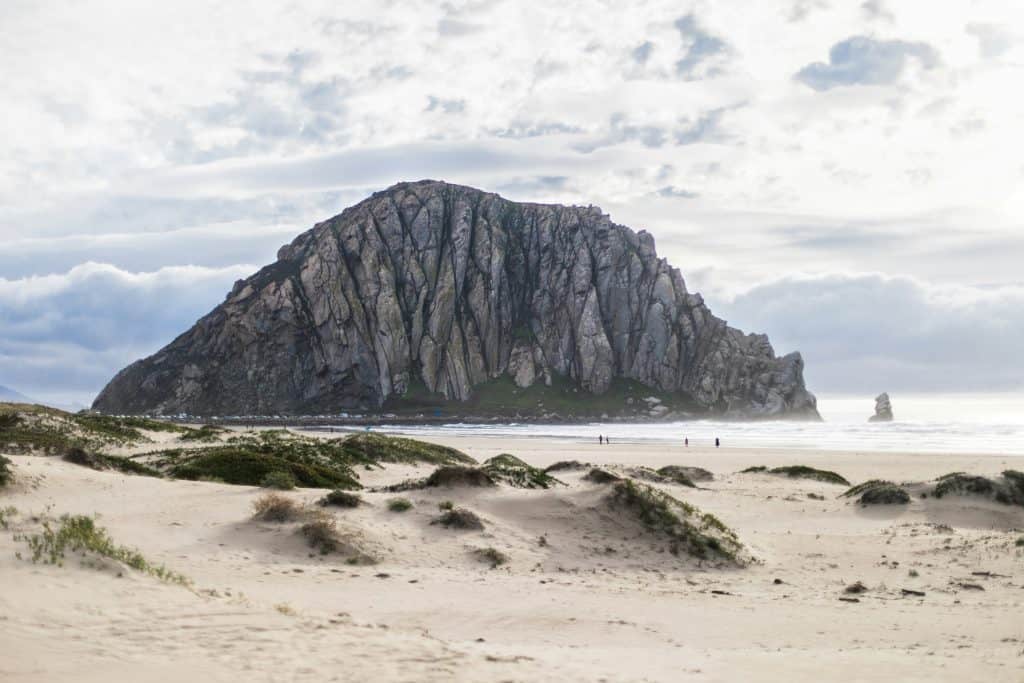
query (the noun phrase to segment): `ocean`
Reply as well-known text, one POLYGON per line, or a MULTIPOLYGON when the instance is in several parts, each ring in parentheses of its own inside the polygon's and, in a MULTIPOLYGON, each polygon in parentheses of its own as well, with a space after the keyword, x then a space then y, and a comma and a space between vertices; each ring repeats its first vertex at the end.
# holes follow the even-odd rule
POLYGON ((599 435, 609 436, 613 442, 678 442, 689 437, 691 445, 710 445, 719 437, 724 446, 747 448, 781 448, 879 452, 916 452, 1024 455, 1024 394, 999 394, 891 395, 896 421, 889 423, 869 423, 868 419, 874 412, 874 398, 819 395, 819 410, 824 422, 728 422, 712 420, 644 423, 516 424, 379 425, 370 430, 413 436, 455 435, 529 437, 577 441, 597 441, 599 435))

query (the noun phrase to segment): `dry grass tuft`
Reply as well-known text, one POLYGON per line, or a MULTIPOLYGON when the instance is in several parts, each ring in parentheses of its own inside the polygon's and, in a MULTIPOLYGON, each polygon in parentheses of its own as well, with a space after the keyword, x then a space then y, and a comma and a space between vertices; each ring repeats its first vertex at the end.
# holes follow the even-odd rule
POLYGON ((335 520, 330 514, 316 509, 307 513, 307 521, 300 527, 300 532, 310 546, 324 555, 338 551, 342 544, 335 520))
POLYGON ((252 505, 254 513, 252 518, 260 521, 281 523, 299 520, 303 514, 301 506, 291 499, 277 493, 269 493, 261 496, 254 501, 252 505))

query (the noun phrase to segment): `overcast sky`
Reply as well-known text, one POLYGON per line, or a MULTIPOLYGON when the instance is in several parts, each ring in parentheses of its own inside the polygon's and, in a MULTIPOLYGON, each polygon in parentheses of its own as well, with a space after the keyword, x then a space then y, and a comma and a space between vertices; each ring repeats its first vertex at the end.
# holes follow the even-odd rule
POLYGON ((778 352, 803 351, 810 388, 825 393, 1022 389, 1020 340, 1024 338, 1024 95, 1024 4, 1014 0, 724 0, 689 2, 272 2, 4 0, 0 5, 0 239, 0 383, 44 400, 89 402, 116 370, 164 345, 223 299, 232 282, 273 259, 278 247, 312 224, 397 181, 435 177, 496 191, 511 199, 599 205, 620 223, 653 233, 659 249, 719 315, 745 330, 769 333, 778 352))

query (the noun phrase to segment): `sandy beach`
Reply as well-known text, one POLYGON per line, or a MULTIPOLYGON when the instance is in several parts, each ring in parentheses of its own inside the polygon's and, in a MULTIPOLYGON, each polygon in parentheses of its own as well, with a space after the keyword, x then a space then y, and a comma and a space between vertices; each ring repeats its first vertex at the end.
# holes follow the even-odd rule
MULTIPOLYGON (((808 465, 838 472, 854 484, 870 479, 926 481, 955 470, 988 475, 1019 466, 1019 458, 993 455, 834 452, 685 447, 678 445, 455 437, 435 440, 461 450, 479 461, 507 451, 538 467, 573 459, 592 464, 706 467, 715 477, 695 488, 659 485, 674 496, 713 514, 734 530, 754 561, 742 568, 723 568, 668 552, 665 543, 602 506, 603 486, 582 479, 585 470, 554 473, 567 485, 550 490, 445 488, 404 492, 415 507, 401 515, 387 510, 393 492, 360 492, 367 505, 332 512, 347 540, 377 562, 351 565, 332 555, 313 554, 291 525, 253 521, 251 505, 265 491, 254 487, 149 478, 76 466, 55 457, 13 456, 16 483, 0 494, 0 508, 16 507, 0 537, 0 681, 206 680, 211 681, 451 681, 742 681, 1001 681, 1024 680, 1024 546, 1024 509, 970 497, 914 499, 909 505, 864 508, 841 496, 844 486, 740 471, 752 466, 808 465), (32 515, 95 514, 113 538, 192 580, 189 587, 168 583, 109 562, 89 567, 70 557, 61 567, 33 563, 19 534, 35 529, 32 515), (476 512, 485 523, 484 531, 452 531, 430 523, 446 499, 476 512), (497 548, 509 561, 492 569, 475 555, 482 548, 497 548), (867 590, 852 595, 845 589, 859 580, 867 590)), ((359 473, 365 487, 381 486, 428 474, 432 468, 397 465, 359 473)), ((281 495, 313 504, 325 491, 301 488, 281 495)))

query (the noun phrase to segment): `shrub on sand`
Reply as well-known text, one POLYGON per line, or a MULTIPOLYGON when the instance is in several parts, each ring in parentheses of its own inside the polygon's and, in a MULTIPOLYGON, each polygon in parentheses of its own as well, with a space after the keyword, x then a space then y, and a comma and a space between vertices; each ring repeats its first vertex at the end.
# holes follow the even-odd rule
POLYGON ((474 555, 482 562, 489 563, 492 569, 507 563, 510 560, 506 554, 492 547, 474 549, 474 555))
POLYGON ((291 490, 296 488, 296 481, 293 475, 289 472, 281 470, 268 472, 260 482, 260 486, 264 488, 270 488, 280 490, 291 490))
POLYGON ((252 505, 254 513, 253 518, 259 521, 282 523, 297 520, 302 516, 302 508, 294 501, 277 493, 269 493, 261 496, 254 501, 252 505))
POLYGON ((469 530, 474 530, 479 531, 484 529, 483 523, 477 515, 468 509, 462 508, 456 508, 445 512, 430 523, 443 526, 450 529, 469 530))
POLYGON ((1024 473, 1013 470, 1002 471, 1002 476, 991 478, 966 474, 961 472, 951 473, 940 477, 934 491, 935 497, 940 498, 949 495, 961 496, 972 495, 990 498, 1001 504, 1024 506, 1024 473))
POLYGON ((906 490, 890 481, 880 480, 870 480, 851 488, 842 494, 843 497, 849 497, 860 496, 858 502, 863 505, 875 505, 906 504, 910 502, 910 497, 906 490))
POLYGON ((408 500, 404 498, 395 498, 388 501, 387 504, 388 510, 399 513, 407 511, 413 507, 413 504, 408 500))
POLYGON ((0 489, 6 486, 13 480, 12 461, 0 455, 0 489))
POLYGON ((713 515, 706 513, 655 488, 629 480, 623 480, 612 485, 609 500, 613 506, 625 509, 651 531, 667 536, 671 542, 669 549, 673 555, 684 553, 700 558, 722 561, 741 566, 746 560, 739 555, 742 546, 734 532, 713 515))
POLYGON ((63 455, 63 459, 67 462, 97 470, 105 469, 103 462, 97 455, 79 447, 72 447, 63 455))
POLYGON ((668 465, 658 469, 657 472, 663 476, 679 479, 678 483, 687 486, 692 486, 693 482, 704 481, 712 481, 714 477, 713 473, 703 468, 692 466, 688 466, 668 465))
POLYGON ((514 455, 504 453, 487 460, 481 469, 495 481, 502 482, 517 488, 541 489, 547 489, 564 483, 550 475, 545 471, 532 466, 514 455))
POLYGON ((457 466, 440 466, 425 480, 425 487, 456 487, 460 486, 475 487, 492 487, 496 485, 488 473, 474 467, 457 466))
POLYGON ((328 513, 321 511, 309 514, 306 522, 301 526, 300 531, 310 546, 325 555, 338 550, 341 544, 335 520, 328 513))
POLYGON ((44 520, 42 533, 29 536, 20 536, 16 539, 26 541, 32 553, 32 562, 62 566, 68 550, 85 555, 92 554, 122 563, 133 569, 152 575, 162 580, 184 584, 190 583, 187 578, 168 569, 162 565, 153 565, 137 550, 114 544, 105 528, 96 525, 92 517, 81 515, 73 516, 65 515, 60 518, 60 526, 54 529, 49 520, 44 520))
POLYGON ((362 499, 356 494, 338 489, 330 492, 318 501, 318 504, 325 507, 330 506, 350 508, 354 508, 363 503, 362 499))
POLYGON ((583 479, 594 483, 603 484, 616 482, 621 480, 621 477, 600 468, 592 468, 583 478, 583 479))
POLYGON ((544 469, 544 472, 569 471, 588 469, 591 465, 575 460, 570 460, 568 461, 559 461, 551 465, 544 469))
POLYGON ((840 475, 834 472, 801 465, 777 467, 770 469, 764 466, 755 466, 742 470, 741 473, 763 473, 784 476, 795 479, 806 479, 828 483, 850 486, 850 482, 840 475))
POLYGON ((102 453, 85 450, 77 445, 68 449, 64 454, 63 459, 70 463, 100 471, 112 469, 128 474, 135 474, 159 478, 163 476, 159 471, 147 465, 125 457, 107 455, 102 453))

